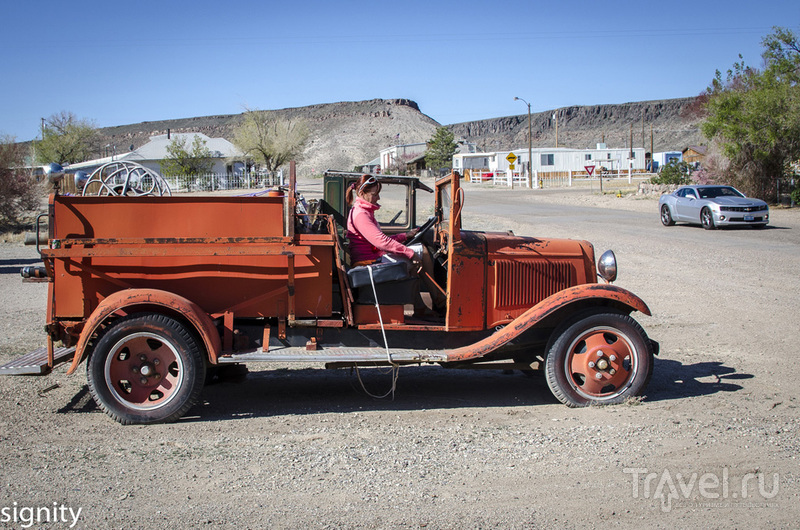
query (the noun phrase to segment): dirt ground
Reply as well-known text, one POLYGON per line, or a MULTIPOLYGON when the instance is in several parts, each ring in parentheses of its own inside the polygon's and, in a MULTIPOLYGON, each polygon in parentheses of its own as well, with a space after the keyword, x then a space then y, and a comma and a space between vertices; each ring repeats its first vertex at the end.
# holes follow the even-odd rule
MULTIPOLYGON (((616 285, 632 290, 648 303, 654 316, 633 315, 661 346, 646 398, 623 405, 570 410, 552 397, 543 378, 489 371, 450 371, 438 367, 402 368, 395 400, 375 400, 363 395, 350 371, 327 371, 317 366, 251 365, 251 374, 206 387, 200 403, 177 424, 123 427, 98 410, 89 397, 84 370, 67 378, 63 366, 47 377, 0 377, 0 526, 26 527, 29 508, 72 509, 78 528, 255 527, 387 528, 688 527, 796 527, 799 519, 800 426, 796 335, 800 321, 797 274, 800 269, 800 209, 773 209, 769 228, 708 231, 685 225, 661 227, 655 198, 600 196, 596 190, 502 190, 467 184, 464 228, 483 230, 511 230, 520 235, 581 238, 594 242, 597 255, 609 247, 615 249, 621 270, 616 285)), ((16 241, 0 242, 0 363, 42 345, 46 286, 20 282, 19 267, 37 262, 35 250, 16 241)), ((365 382, 375 391, 388 387, 389 375, 369 369, 365 382)), ((51 528, 71 527, 69 509, 51 528)), ((317 193, 321 183, 309 182, 308 194, 317 193)))

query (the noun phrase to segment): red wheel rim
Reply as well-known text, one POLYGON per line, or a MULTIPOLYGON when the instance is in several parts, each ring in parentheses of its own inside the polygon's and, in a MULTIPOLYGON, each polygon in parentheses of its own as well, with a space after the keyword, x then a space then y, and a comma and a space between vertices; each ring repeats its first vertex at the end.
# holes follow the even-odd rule
POLYGON ((147 332, 141 332, 126 336, 113 347, 106 359, 105 368, 105 376, 109 389, 116 400, 130 408, 138 410, 148 410, 164 406, 178 393, 183 382, 184 365, 176 347, 162 336, 147 332))
POLYGON ((571 342, 565 361, 565 371, 568 382, 576 392, 589 399, 596 400, 606 400, 618 396, 630 385, 636 374, 639 366, 635 353, 635 348, 628 337, 616 329, 607 327, 595 327, 584 332, 571 342))

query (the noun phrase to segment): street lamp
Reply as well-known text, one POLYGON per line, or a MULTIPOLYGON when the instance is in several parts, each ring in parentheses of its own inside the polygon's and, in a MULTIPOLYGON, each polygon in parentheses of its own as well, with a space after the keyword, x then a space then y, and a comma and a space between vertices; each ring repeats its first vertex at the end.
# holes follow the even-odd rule
MULTIPOLYGON (((532 145, 531 122, 531 104, 525 100, 518 97, 514 97, 515 101, 519 100, 526 104, 528 108, 528 129, 529 127, 528 136, 529 157, 528 172, 528 185, 529 189, 532 188, 533 183, 532 180, 532 173, 533 169, 532 160, 532 145)), ((513 182, 513 175, 512 180, 513 182)))

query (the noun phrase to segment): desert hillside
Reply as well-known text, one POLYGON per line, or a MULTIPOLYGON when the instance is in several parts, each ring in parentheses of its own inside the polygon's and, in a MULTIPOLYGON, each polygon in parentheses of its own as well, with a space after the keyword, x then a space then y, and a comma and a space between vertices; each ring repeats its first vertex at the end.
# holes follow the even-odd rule
MULTIPOLYGON (((558 147, 593 148, 597 143, 604 142, 610 147, 628 147, 632 139, 633 147, 643 147, 650 153, 652 129, 652 148, 654 152, 677 150, 703 142, 699 127, 700 119, 691 111, 694 98, 677 99, 590 106, 572 106, 531 114, 533 147, 556 147, 556 120, 558 128, 558 147)), ((528 121, 527 114, 454 124, 449 126, 456 136, 475 143, 483 150, 490 151, 527 147, 528 121)))
MULTIPOLYGON (((350 169, 376 158, 380 150, 392 145, 427 141, 440 124, 422 112, 415 102, 405 99, 375 99, 367 101, 332 103, 269 111, 278 117, 306 119, 311 134, 298 168, 302 174, 319 173, 329 168, 350 169)), ((604 140, 611 147, 627 146, 633 131, 633 146, 644 146, 649 152, 652 127, 653 148, 656 152, 679 149, 702 142, 698 126, 700 120, 686 111, 693 98, 678 99, 607 105, 565 107, 532 115, 533 147, 555 146, 556 126, 553 114, 558 115, 558 146, 580 148, 591 147, 604 140)), ((104 141, 117 146, 118 152, 143 145, 151 136, 171 132, 201 132, 211 137, 232 138, 234 129, 241 119, 241 114, 145 122, 99 129, 104 141)), ((471 142, 488 151, 527 147, 527 114, 447 125, 458 138, 471 142)))

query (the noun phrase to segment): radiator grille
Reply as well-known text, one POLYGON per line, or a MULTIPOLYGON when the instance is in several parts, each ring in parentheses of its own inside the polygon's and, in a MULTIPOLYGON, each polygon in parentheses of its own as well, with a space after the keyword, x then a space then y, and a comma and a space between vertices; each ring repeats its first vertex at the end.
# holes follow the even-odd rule
POLYGON ((539 260, 523 261, 497 260, 495 267, 495 289, 494 296, 496 309, 506 308, 529 307, 537 303, 543 299, 576 283, 576 272, 571 262, 563 260, 539 260))
POLYGON ((722 211, 745 212, 756 212, 764 210, 768 210, 768 206, 747 206, 743 207, 733 206, 721 206, 720 209, 722 211))

